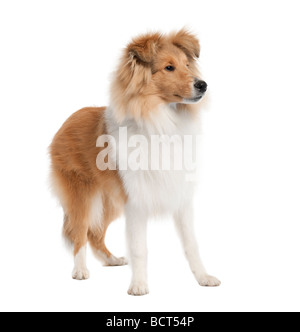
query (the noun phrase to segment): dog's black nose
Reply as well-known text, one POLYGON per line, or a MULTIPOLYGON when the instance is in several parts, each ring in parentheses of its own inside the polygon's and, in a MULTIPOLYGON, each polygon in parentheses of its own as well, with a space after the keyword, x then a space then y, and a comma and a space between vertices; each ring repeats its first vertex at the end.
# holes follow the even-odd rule
POLYGON ((206 82, 201 80, 197 80, 194 85, 194 86, 198 91, 202 93, 206 92, 207 88, 207 84, 206 82))

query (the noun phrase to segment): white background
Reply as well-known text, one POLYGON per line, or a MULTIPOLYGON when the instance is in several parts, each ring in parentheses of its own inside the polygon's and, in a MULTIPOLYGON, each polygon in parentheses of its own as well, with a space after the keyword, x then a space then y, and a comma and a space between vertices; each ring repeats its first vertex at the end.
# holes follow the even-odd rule
MULTIPOLYGON (((200 0, 126 1, 1 1, 0 8, 0 147, 1 155, 0 192, 1 196, 0 235, 0 310, 5 311, 292 311, 299 311, 300 281, 300 207, 300 159, 299 154, 300 132, 299 3, 291 0, 281 1, 204 1, 200 0), (202 113, 202 162, 200 187, 195 201, 196 211, 196 230, 202 257, 208 270, 222 281, 222 287, 213 289, 203 288, 198 285, 190 272, 171 221, 151 223, 149 229, 149 273, 150 295, 143 297, 131 297, 126 294, 130 279, 129 267, 104 268, 88 251, 88 264, 92 278, 84 282, 72 281, 71 274, 73 264, 72 257, 65 248, 61 237, 62 212, 48 190, 47 178, 49 167, 47 149, 54 134, 69 115, 84 106, 107 105, 108 99, 109 75, 114 69, 121 50, 132 37, 149 30, 168 32, 188 25, 199 36, 202 49, 200 63, 204 78, 208 83, 210 95, 210 108, 202 113)), ((107 245, 115 255, 125 255, 124 220, 120 219, 111 226, 107 238, 107 245)))

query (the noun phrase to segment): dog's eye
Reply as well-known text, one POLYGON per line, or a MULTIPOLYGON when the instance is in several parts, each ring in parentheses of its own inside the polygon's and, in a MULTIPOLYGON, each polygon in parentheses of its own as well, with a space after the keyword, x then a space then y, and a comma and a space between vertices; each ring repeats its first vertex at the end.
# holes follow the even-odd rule
POLYGON ((169 66, 165 67, 165 71, 166 70, 171 72, 175 70, 175 67, 173 66, 169 66))

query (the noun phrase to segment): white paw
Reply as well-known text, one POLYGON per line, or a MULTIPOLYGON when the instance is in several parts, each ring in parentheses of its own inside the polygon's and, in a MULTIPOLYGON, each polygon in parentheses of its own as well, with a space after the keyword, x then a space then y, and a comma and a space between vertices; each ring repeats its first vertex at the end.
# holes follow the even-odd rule
POLYGON ((89 279, 89 275, 90 276, 89 272, 87 268, 81 268, 75 267, 72 273, 72 278, 76 280, 84 280, 89 279))
POLYGON ((216 278, 212 276, 206 275, 202 275, 199 279, 198 281, 201 286, 210 287, 216 287, 221 285, 221 282, 216 278))
POLYGON ((126 265, 128 264, 128 260, 124 257, 122 257, 118 258, 112 255, 108 258, 107 257, 106 264, 104 265, 109 266, 121 266, 126 265))
POLYGON ((130 286, 128 292, 129 295, 140 296, 145 295, 149 293, 148 285, 146 283, 142 282, 132 282, 130 286))

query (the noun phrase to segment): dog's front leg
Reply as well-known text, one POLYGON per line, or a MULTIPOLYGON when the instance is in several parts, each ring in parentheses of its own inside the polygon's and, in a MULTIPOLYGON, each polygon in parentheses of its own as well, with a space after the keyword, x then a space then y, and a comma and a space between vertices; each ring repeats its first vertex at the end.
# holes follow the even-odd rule
POLYGON ((127 239, 129 254, 129 259, 132 270, 132 278, 130 286, 127 294, 134 295, 144 295, 149 293, 147 279, 147 216, 141 211, 127 203, 126 210, 126 229, 127 239))
POLYGON ((188 204, 180 209, 174 216, 176 227, 184 249, 185 255, 189 263, 191 269, 194 274, 196 279, 201 286, 218 286, 222 283, 218 279, 212 276, 208 275, 205 269, 201 260, 196 239, 194 231, 193 222, 193 209, 192 204, 188 204))

